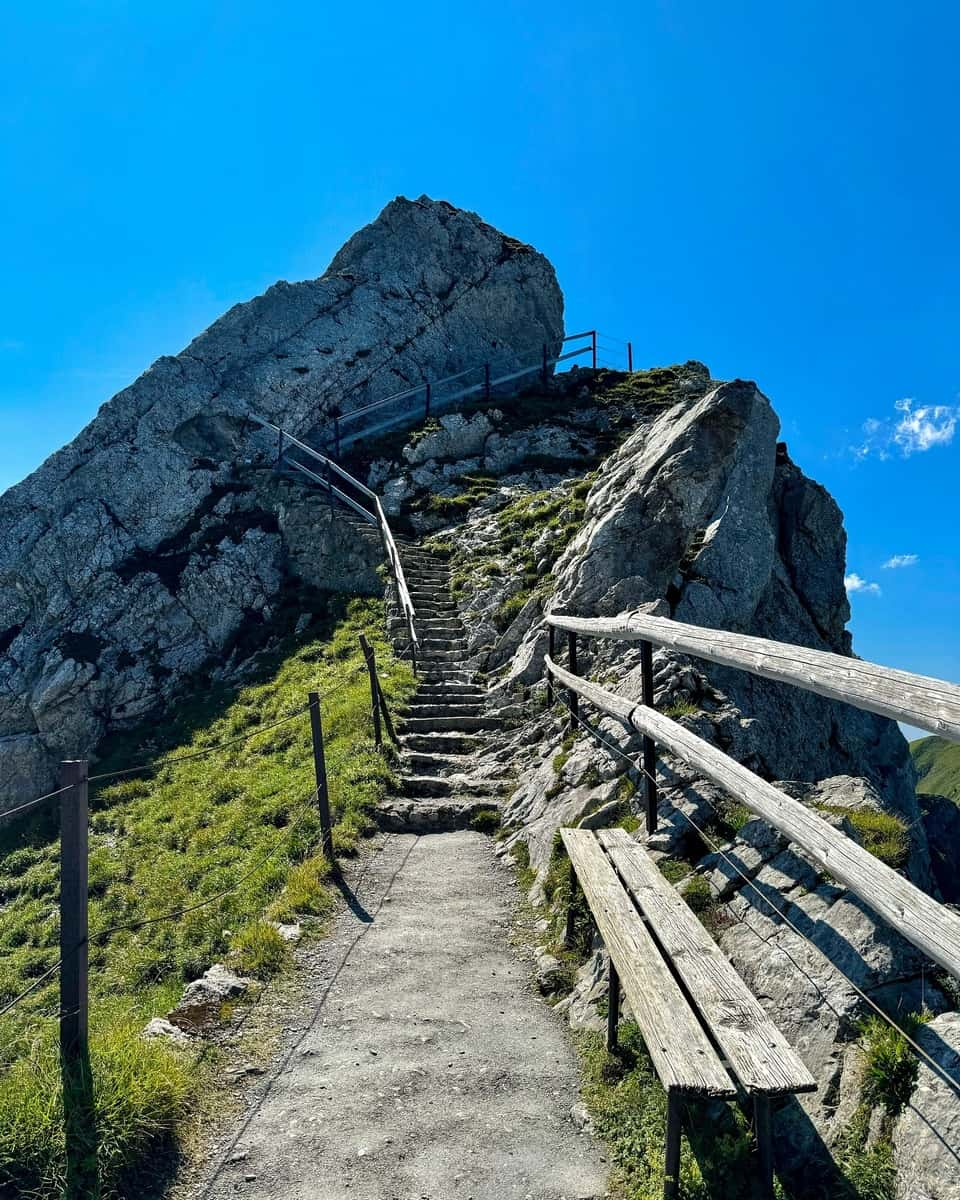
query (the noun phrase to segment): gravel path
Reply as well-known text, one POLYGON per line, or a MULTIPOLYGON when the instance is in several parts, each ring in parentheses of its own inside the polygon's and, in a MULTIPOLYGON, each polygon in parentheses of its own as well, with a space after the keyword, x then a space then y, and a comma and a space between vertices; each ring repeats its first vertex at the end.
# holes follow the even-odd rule
POLYGON ((365 865, 331 938, 312 944, 303 956, 308 978, 303 1027, 291 1032, 275 1067, 251 1090, 247 1115, 220 1148, 214 1169, 192 1194, 213 1200, 242 1195, 292 1200, 581 1200, 606 1195, 606 1172, 599 1144, 575 1129, 568 1115, 580 1081, 576 1058, 559 1020, 531 989, 529 968, 510 946, 514 886, 511 874, 494 860, 489 839, 470 831, 421 836, 393 834, 365 865))

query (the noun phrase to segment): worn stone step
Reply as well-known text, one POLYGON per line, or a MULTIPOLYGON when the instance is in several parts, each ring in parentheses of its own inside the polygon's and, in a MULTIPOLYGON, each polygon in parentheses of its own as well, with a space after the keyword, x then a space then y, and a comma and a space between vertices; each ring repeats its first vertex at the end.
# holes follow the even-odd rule
POLYGON ((456 652, 462 656, 468 651, 468 645, 465 639, 453 637, 421 637, 420 642, 423 655, 429 656, 435 653, 449 653, 456 652))
POLYGON ((465 774, 476 759, 472 754, 450 754, 402 749, 401 754, 401 766, 404 771, 421 776, 440 776, 448 774, 465 774))
POLYGON ((452 800, 424 798, 396 798, 384 802, 375 813, 375 819, 381 829, 391 832, 437 832, 468 828, 478 815, 492 810, 499 812, 499 808, 487 798, 470 800, 452 800))
POLYGON ((402 734, 400 738, 402 752, 406 751, 447 755, 474 755, 480 747, 480 739, 471 735, 452 732, 438 732, 436 733, 416 733, 402 734))
POLYGON ((483 707, 483 701, 480 697, 461 704, 452 704, 444 699, 439 699, 435 702, 415 703, 409 706, 407 715, 411 718, 448 717, 467 717, 481 715, 483 707))
POLYGON ((458 705, 482 702, 486 695, 480 691, 471 691, 465 690, 465 685, 460 684, 443 690, 426 690, 420 687, 411 700, 412 705, 431 706, 442 704, 458 705))
POLYGON ((463 776, 457 777, 415 775, 401 779, 400 788, 402 795, 412 797, 434 797, 449 796, 464 797, 497 796, 501 791, 500 785, 487 780, 478 780, 463 776))
POLYGON ((502 719, 493 716, 465 715, 449 716, 443 717, 431 715, 430 717, 403 717, 403 733, 426 733, 438 731, 474 732, 502 727, 502 719))

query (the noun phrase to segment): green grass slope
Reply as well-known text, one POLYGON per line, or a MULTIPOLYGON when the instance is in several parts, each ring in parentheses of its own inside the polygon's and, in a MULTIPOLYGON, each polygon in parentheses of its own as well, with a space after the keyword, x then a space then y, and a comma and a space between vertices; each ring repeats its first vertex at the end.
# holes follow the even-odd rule
POLYGON ((910 750, 919 777, 917 787, 918 792, 937 794, 948 797, 960 803, 960 745, 937 736, 929 736, 910 742, 910 750))
MULTIPOLYGON (((307 702, 308 690, 320 691, 336 851, 349 854, 373 825, 370 815, 391 781, 392 767, 372 742, 369 683, 357 639, 364 631, 374 646, 388 705, 401 708, 415 686, 409 665, 396 661, 385 638, 382 602, 330 600, 323 637, 286 645, 255 682, 231 694, 213 693, 167 716, 168 732, 142 731, 94 769, 98 772, 165 758, 178 758, 244 735, 256 735, 222 750, 91 790, 90 917, 91 1053, 96 1103, 97 1156, 102 1197, 147 1194, 149 1180, 130 1180, 146 1160, 161 1162, 202 1076, 202 1057, 143 1042, 139 1032, 148 1018, 168 1012, 187 982, 221 959, 263 978, 283 965, 285 945, 267 921, 325 915, 332 906, 326 861, 319 855, 309 715, 267 728, 307 702), (103 931, 144 921, 156 922, 102 936, 103 931), (172 921, 161 918, 177 909, 190 910, 172 921)), ((55 977, 0 1019, 0 1196, 56 1197, 63 1194, 65 1178, 62 1090, 56 1049, 58 985, 55 977)), ((58 844, 55 815, 49 814, 0 835, 0 1009, 58 960, 58 844)))

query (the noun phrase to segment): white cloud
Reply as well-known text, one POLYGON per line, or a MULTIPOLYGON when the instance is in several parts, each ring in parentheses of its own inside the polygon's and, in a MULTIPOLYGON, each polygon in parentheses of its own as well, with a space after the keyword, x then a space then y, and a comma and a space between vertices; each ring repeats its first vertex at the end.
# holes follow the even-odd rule
POLYGON ((887 460, 895 448, 905 457, 939 446, 949 445, 953 440, 960 417, 960 407, 944 405, 927 405, 916 407, 914 399, 904 398, 894 404, 899 417, 885 419, 869 418, 862 425, 864 439, 860 444, 850 447, 855 458, 862 459, 872 455, 882 460, 887 460))
POLYGON ((918 559, 918 554, 899 554, 893 556, 882 564, 883 569, 894 569, 911 567, 917 563, 918 559))
POLYGON ((844 584, 847 594, 860 593, 877 595, 881 594, 880 586, 876 583, 867 581, 854 572, 844 576, 844 584))

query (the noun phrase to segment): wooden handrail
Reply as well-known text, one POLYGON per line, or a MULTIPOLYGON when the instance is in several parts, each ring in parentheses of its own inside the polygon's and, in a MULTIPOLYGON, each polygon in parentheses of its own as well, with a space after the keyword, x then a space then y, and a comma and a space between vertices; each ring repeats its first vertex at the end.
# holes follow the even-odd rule
POLYGON ((806 690, 928 731, 955 742, 960 742, 960 685, 837 654, 737 633, 709 629, 639 612, 627 612, 611 618, 583 618, 553 614, 546 618, 549 625, 584 636, 631 641, 647 641, 806 690))
POLYGON ((925 893, 800 802, 771 785, 686 728, 648 706, 620 697, 566 670, 546 656, 546 668, 558 682, 628 728, 655 739, 793 841, 901 935, 960 980, 960 916, 925 893))

